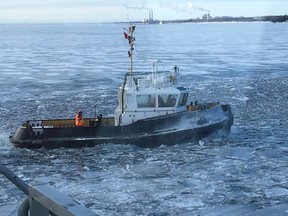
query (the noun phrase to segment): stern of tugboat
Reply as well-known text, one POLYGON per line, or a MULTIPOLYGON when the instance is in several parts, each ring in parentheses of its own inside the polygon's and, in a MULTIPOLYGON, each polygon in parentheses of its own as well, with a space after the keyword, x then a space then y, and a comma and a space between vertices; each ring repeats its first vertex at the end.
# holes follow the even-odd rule
POLYGON ((229 119, 228 123, 227 124, 226 129, 229 130, 230 133, 231 127, 234 123, 234 115, 233 115, 231 106, 228 104, 223 104, 225 105, 221 105, 222 109, 224 113, 229 119))

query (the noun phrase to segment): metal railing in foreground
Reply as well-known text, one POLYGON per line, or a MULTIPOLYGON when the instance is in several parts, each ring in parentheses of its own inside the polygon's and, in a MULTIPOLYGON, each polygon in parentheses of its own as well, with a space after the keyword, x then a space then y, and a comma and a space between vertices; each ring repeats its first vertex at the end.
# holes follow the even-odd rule
POLYGON ((75 202, 72 198, 68 197, 57 191, 53 188, 49 186, 44 184, 40 184, 32 186, 27 184, 19 178, 19 177, 6 167, 0 164, 0 174, 2 174, 28 196, 21 204, 18 210, 18 216, 51 216, 49 215, 56 216, 95 216, 96 214, 87 208, 75 202))

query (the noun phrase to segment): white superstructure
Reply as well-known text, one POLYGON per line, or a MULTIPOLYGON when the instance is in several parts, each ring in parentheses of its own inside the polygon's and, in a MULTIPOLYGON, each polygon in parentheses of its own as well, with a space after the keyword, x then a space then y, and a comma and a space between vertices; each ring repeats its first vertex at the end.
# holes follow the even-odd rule
POLYGON ((133 36, 135 30, 135 26, 131 26, 128 30, 124 28, 124 37, 129 40, 130 50, 128 53, 130 60, 130 73, 125 76, 124 84, 118 88, 118 100, 119 104, 115 111, 115 126, 121 126, 128 125, 138 120, 185 111, 188 94, 187 90, 182 87, 176 87, 177 81, 177 77, 179 74, 179 69, 176 65, 171 71, 158 71, 158 60, 150 61, 151 71, 150 73, 138 73, 133 72, 133 47, 135 39, 133 36))
POLYGON ((182 112, 186 110, 186 106, 188 95, 188 93, 186 89, 182 87, 176 87, 177 81, 177 76, 179 72, 179 68, 175 66, 172 71, 156 71, 154 67, 157 61, 149 62, 154 65, 150 74, 146 73, 138 74, 134 73, 132 77, 127 75, 125 85, 118 87, 118 100, 119 104, 115 111, 115 126, 121 126, 128 125, 138 120, 143 119, 179 112, 182 112))

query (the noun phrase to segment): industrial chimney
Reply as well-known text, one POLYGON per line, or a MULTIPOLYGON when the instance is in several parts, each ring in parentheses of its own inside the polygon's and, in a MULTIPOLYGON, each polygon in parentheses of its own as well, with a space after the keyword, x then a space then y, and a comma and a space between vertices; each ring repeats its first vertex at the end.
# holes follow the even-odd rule
POLYGON ((153 21, 153 10, 151 9, 149 9, 149 21, 153 21))

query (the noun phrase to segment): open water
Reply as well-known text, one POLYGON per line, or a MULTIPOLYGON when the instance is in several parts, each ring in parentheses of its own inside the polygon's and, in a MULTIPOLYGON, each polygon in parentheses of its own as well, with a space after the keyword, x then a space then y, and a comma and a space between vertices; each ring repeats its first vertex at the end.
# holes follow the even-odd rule
MULTIPOLYGON (((74 149, 32 150, 15 148, 8 141, 8 135, 27 119, 60 118, 73 118, 78 109, 82 109, 85 116, 94 116, 95 112, 105 115, 112 114, 117 104, 116 89, 123 81, 123 76, 129 69, 128 43, 123 37, 123 28, 128 26, 117 24, 102 25, 92 24, 0 25, 0 163, 8 167, 29 184, 46 183, 86 206, 99 215, 246 215, 288 215, 288 209, 288 117, 288 45, 287 41, 288 24, 256 23, 213 23, 205 24, 136 25, 135 69, 148 68, 147 59, 160 59, 167 68, 176 65, 181 68, 179 82, 191 92, 189 100, 198 102, 218 101, 231 104, 235 117, 235 123, 229 137, 224 139, 216 136, 206 138, 197 143, 188 143, 151 149, 141 148, 131 145, 106 144, 90 148, 74 149)), ((26 196, 7 180, 0 175, 0 215, 16 215, 19 204, 26 196)))

